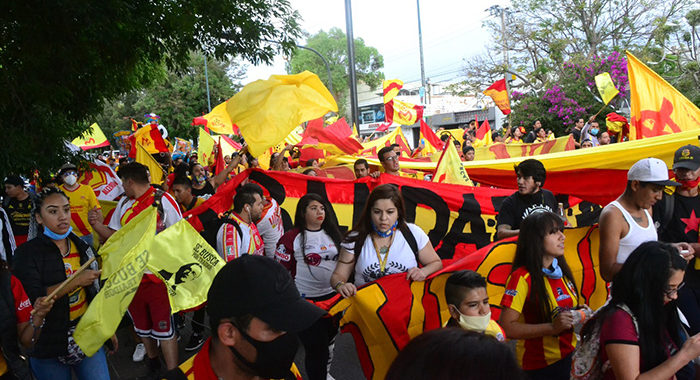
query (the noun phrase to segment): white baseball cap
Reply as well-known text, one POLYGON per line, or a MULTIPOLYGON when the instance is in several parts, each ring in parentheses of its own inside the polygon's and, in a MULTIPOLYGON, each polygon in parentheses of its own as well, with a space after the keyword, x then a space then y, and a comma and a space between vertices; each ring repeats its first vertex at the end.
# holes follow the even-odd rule
POLYGON ((628 181, 637 180, 637 181, 649 183, 666 186, 680 186, 679 183, 669 180, 668 172, 669 170, 666 164, 662 160, 655 158, 646 158, 636 162, 628 171, 627 176, 628 181))

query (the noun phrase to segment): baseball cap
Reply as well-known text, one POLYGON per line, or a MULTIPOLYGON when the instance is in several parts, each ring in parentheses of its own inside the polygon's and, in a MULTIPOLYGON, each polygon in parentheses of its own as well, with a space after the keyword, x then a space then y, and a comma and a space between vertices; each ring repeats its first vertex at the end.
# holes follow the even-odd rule
POLYGON ((4 180, 4 184, 8 184, 16 186, 23 185, 25 184, 23 179, 20 177, 16 175, 8 175, 4 180))
POLYGON ((268 257, 255 255, 246 255, 229 262, 220 270, 213 281, 208 293, 208 313, 212 319, 217 321, 223 318, 242 316, 249 314, 262 320, 275 329, 288 332, 299 332, 309 327, 326 312, 301 297, 288 271, 279 263, 268 257))
POLYGON ((636 162, 629 170, 627 174, 627 179, 630 181, 635 180, 643 182, 666 186, 680 186, 679 183, 669 180, 668 172, 668 168, 662 160, 655 158, 646 158, 636 162))
POLYGON ((700 166, 700 147, 692 145, 686 145, 681 147, 675 152, 674 159, 673 169, 683 168, 691 170, 697 170, 700 166))
POLYGON ((73 164, 69 163, 65 163, 59 170, 59 174, 61 174, 67 171, 72 170, 77 171, 77 167, 73 164))

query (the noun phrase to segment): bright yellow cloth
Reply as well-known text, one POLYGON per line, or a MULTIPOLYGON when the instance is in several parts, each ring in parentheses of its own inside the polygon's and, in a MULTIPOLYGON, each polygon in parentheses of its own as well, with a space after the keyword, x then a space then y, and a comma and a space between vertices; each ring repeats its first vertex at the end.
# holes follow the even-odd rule
POLYGON ((199 136, 197 145, 198 147, 198 162, 205 166, 210 165, 208 164, 213 163, 215 158, 213 154, 214 149, 216 142, 210 134, 206 132, 203 128, 199 128, 199 136))
POLYGON ((96 148, 97 147, 104 146, 109 144, 103 132, 97 123, 93 123, 90 127, 91 128, 89 133, 86 133, 79 137, 74 139, 71 143, 84 149, 96 148))
POLYGON ((211 131, 220 134, 224 134, 228 135, 234 133, 233 128, 233 124, 227 110, 226 106, 227 102, 223 102, 212 109, 211 112, 203 116, 202 117, 208 121, 207 126, 211 131))
POLYGON ((151 179, 151 183, 156 184, 162 184, 164 179, 164 173, 162 168, 159 164, 140 142, 137 141, 136 154, 135 161, 144 165, 148 168, 150 173, 151 179))
POLYGON ((474 186, 465 170, 456 148, 451 139, 446 142, 446 146, 438 162, 433 179, 433 182, 456 184, 470 186, 474 186))
POLYGON ((595 76, 595 82, 602 99, 606 106, 619 92, 616 88, 608 72, 605 72, 595 76))
MULTIPOLYGON (((75 321, 83 315, 87 309, 86 293, 85 288, 81 286, 71 292, 68 296, 70 311, 70 320, 75 321)), ((66 275, 66 277, 69 277, 80 268, 80 254, 77 249, 76 245, 71 242, 71 246, 69 254, 63 258, 66 275)))
POLYGON ((299 74, 291 75, 273 75, 267 80, 258 80, 247 85, 227 102, 227 111, 231 117, 231 121, 238 126, 249 147, 250 153, 255 157, 259 156, 267 149, 277 144, 290 134, 289 133, 303 122, 321 117, 330 111, 337 112, 338 108, 333 97, 316 75, 307 70, 299 74))

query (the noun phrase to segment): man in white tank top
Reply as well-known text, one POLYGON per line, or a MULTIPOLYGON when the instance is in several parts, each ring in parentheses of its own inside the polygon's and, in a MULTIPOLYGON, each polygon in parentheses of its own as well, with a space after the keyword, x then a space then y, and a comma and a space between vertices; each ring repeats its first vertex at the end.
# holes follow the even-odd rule
POLYGON ((623 194, 604 208, 599 219, 600 239, 599 257, 600 267, 600 273, 603 279, 609 282, 620 269, 631 252, 644 241, 657 241, 657 233, 651 215, 653 205, 662 198, 664 186, 679 186, 680 184, 669 180, 667 165, 662 160, 655 158, 646 158, 635 163, 629 170, 627 174, 627 185, 623 194))

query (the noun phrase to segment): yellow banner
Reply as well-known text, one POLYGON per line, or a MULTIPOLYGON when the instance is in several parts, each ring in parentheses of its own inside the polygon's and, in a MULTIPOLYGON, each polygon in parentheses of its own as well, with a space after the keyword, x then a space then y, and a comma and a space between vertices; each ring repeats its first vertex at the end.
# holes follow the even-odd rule
POLYGON ((629 52, 627 52, 631 103, 630 140, 639 139, 691 130, 700 129, 700 109, 659 75, 645 65, 629 52))
POLYGON ((403 85, 403 81, 396 79, 392 80, 383 80, 383 101, 385 104, 391 101, 399 92, 403 85))
POLYGON ((203 128, 199 128, 199 136, 197 144, 198 148, 198 162, 205 166, 206 166, 214 162, 215 157, 214 157, 213 153, 216 142, 203 128))
POLYGON ((99 147, 110 146, 109 142, 105 136, 103 132, 97 123, 93 123, 90 127, 90 133, 87 132, 81 136, 73 140, 71 143, 83 149, 90 149, 99 147))
POLYGON ((330 112, 338 112, 338 107, 333 97, 316 75, 308 71, 292 75, 273 75, 267 80, 258 80, 247 85, 227 102, 227 109, 231 119, 239 128, 248 145, 250 153, 256 157, 261 155, 267 149, 279 143, 295 128, 303 122, 321 117, 330 112))
POLYGON ((475 160, 487 160, 517 157, 537 156, 542 154, 569 151, 575 149, 572 136, 568 135, 540 143, 523 144, 515 143, 510 144, 498 143, 493 143, 486 146, 474 146, 475 150, 475 160))
POLYGON ((605 72, 595 76, 595 82, 598 90, 605 105, 607 105, 619 92, 615 86, 608 72, 605 72))
POLYGON ((104 243, 100 249, 99 254, 102 259, 102 268, 101 278, 104 280, 110 277, 117 271, 125 256, 132 248, 138 245, 143 245, 155 236, 156 232, 156 227, 157 211, 155 207, 149 207, 137 215, 116 232, 104 243))

